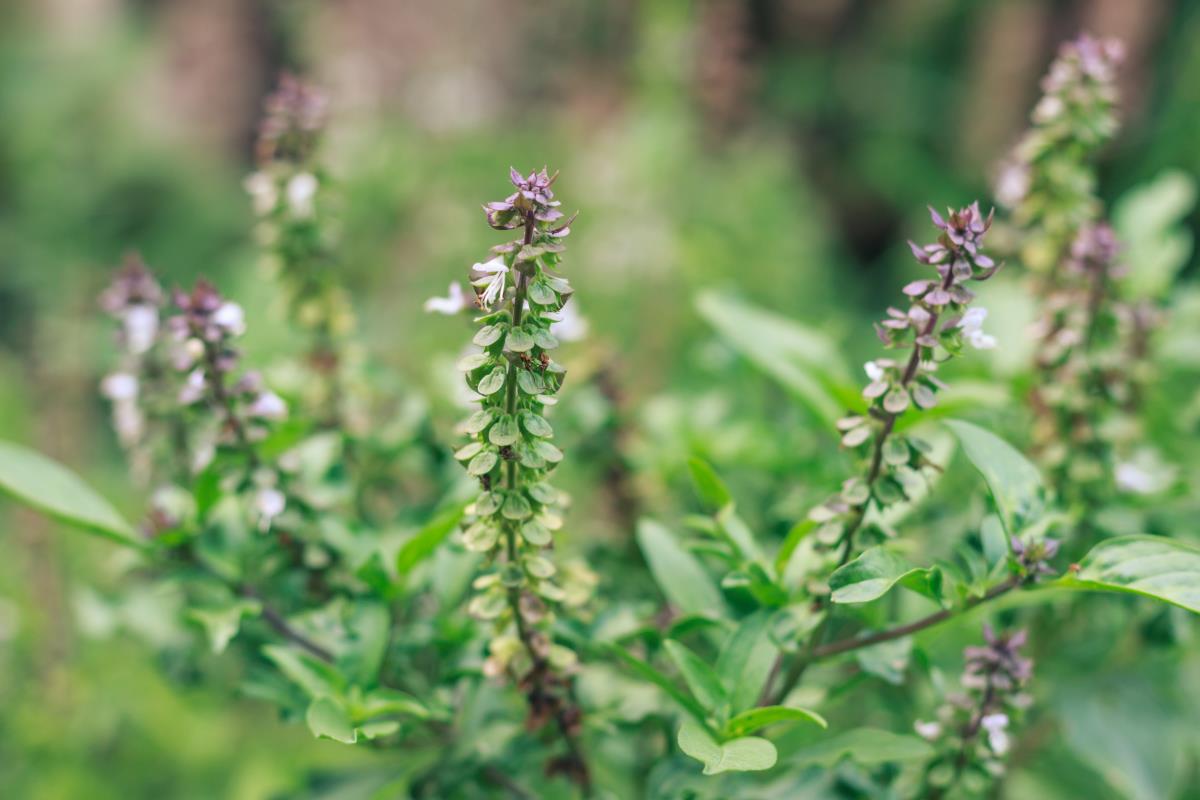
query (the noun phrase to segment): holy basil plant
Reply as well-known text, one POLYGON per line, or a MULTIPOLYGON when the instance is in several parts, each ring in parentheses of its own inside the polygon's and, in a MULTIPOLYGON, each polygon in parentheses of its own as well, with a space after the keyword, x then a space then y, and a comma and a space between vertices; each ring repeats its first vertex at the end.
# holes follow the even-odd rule
MULTIPOLYGON (((1037 793, 1020 772, 1051 731, 1072 729, 1059 683, 1126 668, 1094 645, 1120 634, 1167 671, 1194 663, 1163 655, 1200 607, 1200 548, 1130 494, 1128 420, 1142 420, 1145 382, 1134 368, 1152 356, 1156 301, 1123 279, 1115 230, 1104 223, 1089 156, 1115 133, 1113 84, 1119 46, 1084 37, 1064 47, 1005 179, 1000 217, 976 202, 928 214, 927 237, 903 250, 912 276, 873 327, 881 349, 856 381, 828 327, 767 312, 723 289, 697 291, 696 310, 714 328, 714 360, 760 370, 783 387, 785 412, 763 423, 800 449, 801 474, 774 475, 752 458, 742 464, 704 428, 669 470, 650 470, 613 441, 598 460, 578 432, 625 377, 611 347, 588 350, 570 279, 592 267, 567 258, 573 221, 557 200, 558 172, 509 169, 504 199, 483 203, 482 220, 502 237, 424 310, 472 319, 457 361, 464 417, 453 430, 449 413, 396 386, 356 343, 351 297, 341 280, 337 184, 322 162, 325 95, 289 75, 268 102, 248 187, 264 275, 279 292, 295 352, 265 364, 242 346, 253 315, 207 280, 168 291, 139 256, 130 255, 100 300, 115 329, 116 353, 100 385, 144 507, 131 520, 64 466, 14 443, 0 443, 0 492, 63 523, 131 550, 126 582, 153 581, 195 636, 185 657, 234 662, 242 691, 334 745, 388 750, 338 796, 695 798, 808 797, 977 798, 1037 793), (1033 280, 1020 284, 1041 318, 1033 362, 1016 378, 987 373, 986 353, 1006 345, 982 303, 1002 268, 993 241, 1033 280), (618 499, 604 539, 579 536, 581 518, 602 506, 589 495, 618 499), (1063 615, 1081 622, 1087 663, 1065 661, 1063 615), (781 486, 768 508, 745 500, 744 486, 781 486), (963 372, 989 375, 992 392, 963 391, 963 372)), ((1104 762, 1067 739, 1051 756, 1104 762)), ((1138 225, 1142 196, 1125 206, 1117 229, 1138 225)), ((649 441, 655 416, 622 422, 649 441)), ((421 313, 416 303, 400 299, 396 314, 421 313)))

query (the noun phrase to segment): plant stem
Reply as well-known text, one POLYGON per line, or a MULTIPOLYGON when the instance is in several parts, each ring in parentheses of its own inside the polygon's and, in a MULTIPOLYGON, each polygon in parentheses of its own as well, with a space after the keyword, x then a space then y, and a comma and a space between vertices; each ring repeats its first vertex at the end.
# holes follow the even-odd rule
MULTIPOLYGON (((810 636, 804 654, 790 666, 778 691, 773 693, 772 686, 775 678, 781 670, 784 656, 779 655, 761 699, 765 705, 773 694, 777 704, 799 683, 808 664, 812 663, 826 636, 831 618, 827 613, 810 636)), ((881 475, 883 463, 883 447, 893 431, 899 415, 884 411, 883 416, 883 425, 874 442, 870 464, 865 480, 866 485, 870 490, 881 475)), ((932 310, 924 327, 915 337, 912 350, 899 384, 906 389, 914 379, 919 366, 922 346, 915 340, 933 333, 940 318, 940 311, 932 310)), ((853 553, 854 537, 863 524, 870 501, 870 497, 858 508, 839 539, 841 550, 835 571, 849 562, 853 553)), ((948 290, 953 284, 953 271, 949 267, 941 285, 942 290, 948 290)), ((827 605, 828 597, 817 599, 818 610, 827 605)))
POLYGON ((204 341, 204 356, 207 376, 211 386, 212 396, 224 414, 226 427, 234 434, 237 445, 246 455, 251 471, 258 466, 257 454, 251 444, 245 426, 237 414, 233 399, 229 394, 225 385, 225 372, 219 367, 219 355, 212 342, 204 341))
MULTIPOLYGON (((587 763, 566 703, 556 702, 554 716, 556 725, 566 745, 570 759, 577 768, 577 779, 585 797, 591 795, 591 786, 587 763)), ((519 638, 533 663, 529 675, 540 684, 541 676, 551 668, 539 651, 522 611, 520 586, 510 586, 507 592, 508 604, 512 613, 519 638)), ((525 304, 528 280, 527 274, 513 266, 518 275, 512 304, 512 330, 521 324, 525 304)), ((506 380, 505 413, 511 417, 517 414, 517 361, 510 359, 506 380)), ((505 525, 506 556, 510 565, 517 562, 517 541, 516 522, 508 521, 505 525)), ((507 461, 505 483, 509 492, 519 489, 519 475, 516 459, 507 461)), ((523 244, 528 245, 532 242, 535 226, 534 210, 530 210, 526 215, 523 244)), ((543 691, 539 685, 537 691, 543 691)))
POLYGON ((812 660, 822 660, 833 656, 871 646, 906 636, 937 625, 954 618, 970 610, 1005 594, 1021 585, 1021 580, 1014 575, 991 589, 981 597, 973 598, 957 609, 944 609, 910 623, 863 637, 847 638, 816 647, 812 655, 812 660))

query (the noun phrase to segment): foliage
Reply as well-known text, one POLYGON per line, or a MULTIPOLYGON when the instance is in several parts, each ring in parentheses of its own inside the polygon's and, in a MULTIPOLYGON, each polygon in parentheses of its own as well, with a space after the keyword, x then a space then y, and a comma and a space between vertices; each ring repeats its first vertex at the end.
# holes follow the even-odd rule
MULTIPOLYGON (((249 180, 264 287, 288 321, 282 355, 255 355, 264 308, 233 302, 208 281, 168 293, 138 256, 130 256, 100 303, 116 324, 117 353, 101 385, 144 508, 137 528, 66 467, 26 447, 0 442, 0 488, 19 502, 125 548, 109 592, 81 604, 98 628, 132 630, 159 653, 164 670, 268 708, 311 734, 313 753, 350 752, 335 775, 313 772, 305 796, 522 797, 968 797, 1084 794, 1102 782, 1124 796, 1187 796, 1200 742, 1164 710, 1171 742, 1152 751, 1113 731, 1142 722, 1141 683, 1099 705, 1085 691, 1144 664, 1162 692, 1196 674, 1191 613, 1200 613, 1200 553, 1184 524, 1194 504, 1183 411, 1165 423, 1155 417, 1156 328, 1191 247, 1180 221, 1195 200, 1191 179, 1172 173, 1125 197, 1107 228, 1091 155, 1117 131, 1112 114, 1116 45, 1085 38, 1066 46, 1013 165, 1024 181, 1011 216, 984 214, 977 203, 931 215, 935 241, 909 248, 923 276, 909 282, 873 332, 895 354, 866 361, 866 388, 858 392, 836 328, 766 310, 725 288, 699 288, 677 275, 670 287, 698 311, 683 364, 657 364, 661 376, 695 371, 680 393, 665 392, 631 414, 623 400, 637 347, 616 356, 603 344, 620 334, 583 317, 563 271, 572 223, 555 200, 558 173, 509 171, 510 196, 483 206, 491 228, 514 233, 425 308, 451 317, 473 315, 472 347, 454 357, 413 347, 421 364, 465 373, 467 419, 448 434, 450 411, 396 380, 361 347, 338 184, 324 161, 327 103, 318 90, 288 75, 268 103, 249 180), (981 307, 1001 263, 990 254, 995 239, 1043 317, 1037 353, 1016 376, 993 370, 986 356, 1014 334, 981 307), (1150 429, 1162 444, 1148 456, 1169 478, 1148 482, 1131 431, 1150 429), (1117 234, 1149 272, 1129 281, 1115 267, 1117 234), (969 376, 1001 398, 1032 398, 1030 404, 972 401, 969 376), (1106 733, 1093 743, 1082 720, 1106 733)), ((427 185, 410 214, 445 244, 461 238, 454 222, 471 200, 427 185)), ((633 235, 659 211, 645 208, 611 232, 612 247, 572 246, 572 280, 590 270, 589 256, 620 260, 649 247, 633 235)), ((625 285, 624 311, 649 309, 648 328, 673 322, 652 276, 639 273, 625 285)), ((424 316, 425 342, 440 336, 440 317, 424 316)))

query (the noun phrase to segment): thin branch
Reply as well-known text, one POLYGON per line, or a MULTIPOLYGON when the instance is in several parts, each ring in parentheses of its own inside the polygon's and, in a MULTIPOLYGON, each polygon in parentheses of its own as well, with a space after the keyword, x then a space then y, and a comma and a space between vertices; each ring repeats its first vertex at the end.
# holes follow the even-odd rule
POLYGON ((907 624, 865 636, 847 638, 816 647, 811 656, 807 659, 809 663, 903 637, 937 625, 961 615, 970 610, 997 598, 1022 585, 1022 580, 1015 575, 1000 583, 981 596, 970 600, 960 607, 953 609, 944 609, 907 624))

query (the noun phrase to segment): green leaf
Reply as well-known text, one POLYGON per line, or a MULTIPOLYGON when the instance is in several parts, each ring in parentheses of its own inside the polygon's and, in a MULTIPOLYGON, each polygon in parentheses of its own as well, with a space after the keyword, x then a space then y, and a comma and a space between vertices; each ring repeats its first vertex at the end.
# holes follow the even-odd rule
POLYGON ((360 708, 356 710, 356 716, 364 720, 391 714, 397 714, 425 719, 431 716, 430 710, 413 696, 398 690, 387 688, 378 688, 373 690, 364 697, 360 708))
POLYGON ((278 645, 267 645, 262 648, 263 654, 290 680, 299 686, 312 698, 332 694, 343 686, 344 680, 330 666, 296 649, 278 645))
POLYGON ((878 546, 869 549, 855 559, 842 566, 830 576, 831 600, 835 603, 866 603, 877 599, 885 594, 898 583, 905 587, 929 596, 935 594, 930 587, 933 577, 934 570, 914 567, 889 548, 878 546))
POLYGON ((676 542, 674 538, 663 526, 649 519, 643 519, 638 522, 637 538, 640 548, 658 585, 670 603, 683 613, 725 616, 727 608, 718 588, 695 557, 676 542))
POLYGON ((131 526, 121 516, 110 503, 91 489, 75 474, 58 463, 33 450, 8 442, 0 441, 0 491, 60 521, 139 549, 145 547, 131 526))
POLYGON ((397 572, 402 576, 406 575, 417 565, 432 555, 440 545, 458 526, 464 514, 465 504, 458 504, 439 513, 401 546, 396 557, 397 572))
POLYGON ((972 424, 959 420, 947 420, 946 424, 958 438, 968 458, 985 479, 993 496, 1006 530, 1010 536, 1014 536, 1043 515, 1045 508, 1041 478, 1037 470, 1022 454, 1009 444, 993 434, 972 424))
POLYGON ((509 332, 505 343, 504 350, 511 352, 526 352, 530 350, 534 347, 534 340, 532 334, 522 328, 515 328, 509 332))
POLYGON ((727 639, 718 656, 717 671, 729 697, 734 712, 751 707, 757 702, 777 655, 777 648, 770 638, 769 631, 770 611, 761 610, 741 621, 727 639))
POLYGON ((520 414, 520 418, 521 424, 528 433, 533 436, 543 438, 549 437, 553 435, 553 430, 548 422, 541 416, 529 410, 523 410, 520 414))
POLYGON ((756 737, 743 737, 719 743, 702 727, 691 721, 684 721, 680 728, 677 738, 680 750, 704 764, 704 775, 713 775, 728 771, 759 771, 771 768, 777 761, 776 747, 768 740, 756 737))
POLYGON ((692 694, 701 705, 714 714, 721 715, 728 699, 719 679, 713 669, 689 649, 678 641, 668 640, 664 642, 664 648, 679 671, 692 694))
POLYGON ((1010 552, 1009 538, 1004 533, 1003 525, 998 516, 989 514, 982 522, 980 533, 983 555, 989 566, 996 567, 1006 562, 1010 552))
POLYGON ((243 616, 256 616, 261 613, 262 607, 258 601, 248 599, 237 601, 223 608, 203 609, 194 609, 189 612, 189 616, 201 624, 205 629, 213 652, 220 655, 239 630, 243 616))
POLYGON ((635 656, 619 645, 610 645, 604 650, 621 662, 640 677, 657 686, 698 722, 706 726, 707 712, 693 697, 679 689, 673 680, 651 665, 635 656))
POLYGON ((1121 260, 1136 266, 1124 280, 1131 295, 1140 298, 1160 298, 1170 287, 1179 272, 1188 262, 1193 249, 1193 235, 1183 223, 1196 204, 1197 191, 1196 178, 1181 170, 1170 170, 1160 174, 1151 182, 1138 186, 1126 193, 1114 207, 1113 220, 1121 242, 1125 245, 1121 260))
POLYGON ((762 558, 762 552, 750 529, 736 512, 733 505, 729 504, 722 508, 716 515, 716 521, 720 531, 746 560, 757 560, 762 558))
POLYGON ((732 504, 733 500, 731 493, 710 465, 699 457, 693 457, 688 459, 688 467, 693 485, 698 496, 704 506, 711 512, 716 512, 732 504))
POLYGON ((856 728, 804 746, 789 756, 788 763, 795 766, 814 764, 832 767, 845 758, 849 758, 863 765, 868 766, 897 761, 915 761, 928 759, 935 752, 929 743, 915 736, 896 734, 885 730, 870 728, 856 728))
POLYGON ((307 725, 315 737, 331 739, 348 744, 357 743, 358 736, 345 708, 331 697, 323 696, 312 701, 308 707, 305 717, 307 725))
POLYGON ((783 723, 805 722, 812 723, 822 728, 828 728, 828 722, 820 715, 815 712, 795 707, 781 706, 764 706, 766 707, 753 708, 738 714, 727 722, 723 730, 724 735, 734 737, 748 734, 767 726, 783 723))
POLYGON ((822 333, 787 318, 716 291, 701 293, 696 301, 697 309, 729 345, 789 390, 830 429, 849 403, 862 404, 854 392, 844 393, 839 390, 851 383, 843 367, 845 360, 833 341, 822 333))
POLYGON ((502 447, 514 444, 520 437, 517 421, 514 416, 505 414, 488 430, 488 440, 491 444, 502 447))
POLYGON ((1200 548, 1170 538, 1150 536, 1125 536, 1105 540, 1092 549, 1079 563, 1079 571, 1061 578, 1053 584, 1063 588, 1128 593, 1160 600, 1200 614, 1200 548))
POLYGON ((906 636, 855 651, 856 660, 863 672, 880 678, 893 685, 902 685, 911 657, 913 647, 912 638, 906 636))
POLYGON ((494 394, 504 387, 507 374, 506 368, 502 366, 497 366, 489 373, 481 379, 476 386, 476 391, 480 394, 486 396, 494 394))

